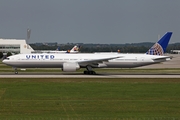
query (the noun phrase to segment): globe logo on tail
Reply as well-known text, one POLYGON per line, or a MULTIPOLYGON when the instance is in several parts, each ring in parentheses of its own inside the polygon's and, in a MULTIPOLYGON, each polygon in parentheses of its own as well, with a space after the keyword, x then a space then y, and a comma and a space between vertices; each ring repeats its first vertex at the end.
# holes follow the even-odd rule
POLYGON ((146 53, 146 54, 153 55, 163 55, 164 53, 162 46, 158 43, 155 43, 146 53))

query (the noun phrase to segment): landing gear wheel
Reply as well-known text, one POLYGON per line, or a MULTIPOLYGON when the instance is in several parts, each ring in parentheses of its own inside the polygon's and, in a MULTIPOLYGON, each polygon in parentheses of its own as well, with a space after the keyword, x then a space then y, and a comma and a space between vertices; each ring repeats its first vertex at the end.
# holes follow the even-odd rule
POLYGON ((88 74, 88 71, 84 71, 84 74, 88 74))
POLYGON ((91 75, 95 75, 97 73, 94 71, 89 71, 87 72, 91 75))
POLYGON ((93 75, 97 74, 96 73, 96 72, 92 70, 92 66, 88 65, 86 67, 87 71, 84 71, 84 74, 93 75))
POLYGON ((17 68, 14 68, 15 72, 15 74, 18 74, 18 72, 17 68))
POLYGON ((97 74, 96 73, 95 71, 84 71, 84 74, 93 75, 97 74))

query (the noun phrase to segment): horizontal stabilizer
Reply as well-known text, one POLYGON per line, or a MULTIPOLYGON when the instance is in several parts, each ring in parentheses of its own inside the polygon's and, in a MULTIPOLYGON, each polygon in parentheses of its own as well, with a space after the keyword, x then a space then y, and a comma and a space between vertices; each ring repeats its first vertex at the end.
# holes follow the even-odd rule
POLYGON ((155 58, 151 60, 168 60, 169 58, 169 60, 173 58, 169 56, 163 56, 165 57, 155 58))

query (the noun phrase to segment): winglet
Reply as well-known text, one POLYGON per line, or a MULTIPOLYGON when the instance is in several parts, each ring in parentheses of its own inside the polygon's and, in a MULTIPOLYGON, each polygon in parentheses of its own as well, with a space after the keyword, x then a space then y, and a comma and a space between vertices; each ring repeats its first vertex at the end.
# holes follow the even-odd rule
POLYGON ((146 53, 146 54, 153 55, 163 55, 165 52, 170 39, 172 34, 172 32, 167 32, 162 38, 149 49, 146 53))

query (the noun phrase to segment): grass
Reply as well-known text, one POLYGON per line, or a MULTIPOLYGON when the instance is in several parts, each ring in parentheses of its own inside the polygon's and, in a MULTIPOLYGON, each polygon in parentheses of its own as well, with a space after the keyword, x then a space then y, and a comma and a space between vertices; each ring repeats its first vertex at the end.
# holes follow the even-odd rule
POLYGON ((123 119, 130 120, 145 119, 149 120, 162 119, 180 119, 180 79, 124 79, 101 79, 81 78, 75 79, 69 78, 55 79, 48 79, 44 78, 40 79, 22 79, 14 79, 4 78, 0 80, 0 119, 6 119, 10 120, 19 119, 49 119, 80 120, 78 119, 85 120, 110 120, 123 119))
MULTIPOLYGON (((125 78, 119 79, 102 79, 80 78, 76 79, 70 78, 61 78, 53 79, 45 78, 31 79, 23 78, 19 79, 1 78, 0 81, 0 119, 13 120, 25 119, 30 120, 50 120, 48 119, 57 120, 126 120, 172 120, 180 119, 180 79, 129 79, 125 78)), ((102 74, 104 73, 117 74, 180 74, 180 69, 165 68, 167 69, 95 69, 96 72, 102 74)), ((19 70, 19 74, 28 73, 47 73, 45 74, 56 73, 58 74, 62 71, 59 69, 28 69, 24 71, 19 70)), ((7 74, 14 73, 14 70, 10 67, 0 63, 0 74, 7 74)), ((84 69, 76 71, 79 72, 83 72, 84 69)))

